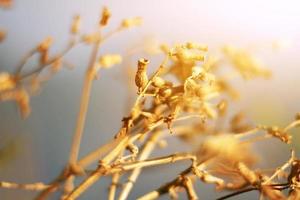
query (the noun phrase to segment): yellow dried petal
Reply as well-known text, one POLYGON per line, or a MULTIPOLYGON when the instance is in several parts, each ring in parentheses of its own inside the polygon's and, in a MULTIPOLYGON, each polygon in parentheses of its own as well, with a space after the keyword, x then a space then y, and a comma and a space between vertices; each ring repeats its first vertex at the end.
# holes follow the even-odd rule
POLYGON ((195 49, 203 51, 207 51, 208 50, 208 46, 206 45, 202 45, 195 43, 189 42, 188 41, 185 45, 186 48, 191 49, 195 49))
POLYGON ((102 56, 99 60, 99 64, 104 68, 108 68, 114 65, 119 64, 122 62, 122 57, 120 55, 116 54, 109 54, 102 56))
POLYGON ((7 90, 9 90, 15 88, 16 84, 14 77, 8 73, 4 72, 0 73, 0 92, 7 90))
POLYGON ((191 50, 184 48, 177 48, 176 53, 174 55, 180 60, 184 62, 189 61, 204 61, 205 56, 198 53, 194 52, 191 50))
POLYGON ((142 23, 142 18, 140 17, 134 17, 136 18, 132 18, 124 19, 121 24, 121 27, 125 28, 129 28, 137 26, 140 26, 142 23))
POLYGON ((237 49, 231 46, 225 46, 223 49, 224 54, 229 60, 232 64, 235 69, 246 79, 251 79, 257 77, 261 77, 268 78, 271 76, 271 72, 269 70, 265 69, 263 65, 254 57, 249 53, 246 51, 241 49, 237 49))
POLYGON ((165 80, 164 80, 160 77, 154 77, 152 81, 153 86, 160 88, 161 87, 165 85, 165 80))
POLYGON ((71 27, 71 33, 73 34, 77 34, 79 31, 81 24, 81 19, 80 15, 76 15, 75 17, 74 15, 73 21, 71 27))

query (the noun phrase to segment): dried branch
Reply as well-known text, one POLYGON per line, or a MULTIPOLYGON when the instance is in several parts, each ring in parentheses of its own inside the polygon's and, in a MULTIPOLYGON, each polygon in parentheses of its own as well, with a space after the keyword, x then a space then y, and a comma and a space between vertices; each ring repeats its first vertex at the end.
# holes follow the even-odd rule
POLYGON ((44 190, 50 187, 48 186, 50 185, 45 185, 45 184, 40 182, 29 184, 21 184, 10 182, 1 181, 0 184, 0 188, 13 189, 29 190, 36 191, 44 190))
MULTIPOLYGON (((138 160, 143 160, 147 159, 150 155, 155 146, 157 140, 162 132, 158 131, 157 131, 152 134, 144 145, 140 154, 138 160)), ((141 172, 142 168, 135 168, 133 170, 128 178, 127 182, 124 186, 122 192, 120 193, 119 200, 126 200, 132 188, 138 177, 141 172)))
POLYGON ((191 179, 190 178, 185 176, 184 178, 183 176, 183 185, 186 190, 187 194, 189 200, 198 200, 198 197, 194 189, 193 183, 191 179))
POLYGON ((109 188, 109 191, 108 200, 114 200, 115 198, 117 188, 119 179, 120 178, 120 174, 118 173, 116 173, 112 175, 112 182, 109 188))

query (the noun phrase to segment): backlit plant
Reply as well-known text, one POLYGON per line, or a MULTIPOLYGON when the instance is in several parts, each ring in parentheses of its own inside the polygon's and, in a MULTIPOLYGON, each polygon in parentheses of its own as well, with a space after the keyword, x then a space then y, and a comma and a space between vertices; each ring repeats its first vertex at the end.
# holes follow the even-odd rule
MULTIPOLYGON (((108 200, 118 199, 122 200, 127 199, 143 169, 163 165, 167 165, 184 160, 189 160, 190 164, 173 179, 168 181, 149 193, 141 195, 138 199, 143 200, 156 199, 163 195, 168 195, 175 200, 179 192, 186 192, 188 199, 198 199, 199 194, 195 190, 197 178, 205 183, 215 185, 216 191, 232 191, 217 199, 225 199, 246 192, 255 190, 259 192, 261 198, 272 199, 300 199, 299 183, 300 162, 292 149, 290 159, 277 168, 266 172, 262 169, 254 169, 258 156, 251 148, 256 141, 272 138, 276 138, 284 143, 290 143, 292 139, 290 130, 300 125, 300 118, 299 114, 285 127, 254 125, 247 120, 242 113, 233 114, 228 112, 229 108, 234 106, 234 100, 238 96, 238 92, 231 83, 231 78, 222 69, 230 66, 226 72, 235 73, 247 80, 259 78, 269 78, 272 74, 247 51, 230 46, 226 46, 221 48, 218 56, 208 54, 208 46, 192 42, 188 42, 171 46, 163 44, 158 49, 164 57, 159 66, 154 66, 148 58, 141 58, 136 61, 136 69, 135 80, 137 97, 128 114, 120 120, 121 128, 109 142, 81 158, 78 158, 86 117, 92 85, 101 70, 110 68, 126 59, 118 54, 99 54, 99 49, 112 35, 133 27, 141 25, 142 21, 139 17, 124 19, 116 29, 106 34, 101 32, 109 23, 111 13, 107 8, 103 8, 96 30, 88 34, 83 34, 80 29, 81 19, 79 15, 75 16, 71 25, 70 38, 65 48, 59 53, 55 55, 49 55, 49 50, 53 44, 53 38, 49 37, 33 48, 21 61, 14 73, 0 72, 0 101, 13 101, 17 103, 22 117, 27 118, 31 111, 30 100, 35 93, 40 90, 43 82, 47 81, 64 67, 71 67, 64 57, 72 49, 81 43, 91 46, 92 52, 85 72, 78 117, 72 140, 69 161, 56 179, 46 183, 21 184, 1 181, 0 187, 10 189, 37 190, 36 199, 48 199, 53 193, 60 192, 63 200, 77 199, 82 193, 88 192, 89 187, 105 176, 111 177, 111 182, 108 194, 108 200), (189 152, 177 152, 170 155, 162 155, 158 157, 151 156, 151 152, 158 146, 165 146, 173 136, 185 143, 193 143, 197 148, 189 152), (37 66, 28 71, 23 68, 28 60, 36 55, 40 56, 37 66), (78 184, 74 184, 74 180, 81 176, 84 180, 78 184), (127 181, 121 183, 121 176, 128 175, 127 181), (149 72, 149 67, 157 69, 151 75, 149 72), (98 162, 96 168, 91 170, 90 165, 98 162), (290 192, 284 194, 285 189, 290 192)), ((4 39, 5 33, 0 31, 0 41, 4 39)))

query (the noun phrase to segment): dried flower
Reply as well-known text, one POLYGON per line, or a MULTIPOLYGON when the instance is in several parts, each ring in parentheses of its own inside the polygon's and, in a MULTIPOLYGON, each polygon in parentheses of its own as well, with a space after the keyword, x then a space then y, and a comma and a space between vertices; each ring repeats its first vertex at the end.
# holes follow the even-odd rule
POLYGON ((165 85, 165 81, 160 77, 154 77, 152 81, 152 85, 155 87, 161 88, 162 87, 165 85))
POLYGON ((122 62, 122 57, 120 55, 116 54, 106 54, 108 55, 101 56, 99 60, 99 64, 104 68, 109 68, 114 65, 119 64, 122 62))
POLYGON ((279 129, 279 127, 275 126, 271 126, 273 127, 267 127, 265 128, 268 134, 269 134, 281 140, 282 142, 289 143, 291 142, 291 135, 288 135, 290 134, 284 132, 283 130, 279 129))
POLYGON ((138 17, 134 17, 136 18, 131 18, 125 19, 122 21, 121 26, 123 28, 129 28, 137 26, 140 26, 142 23, 142 18, 138 17))
POLYGON ((111 16, 111 12, 110 11, 107 7, 103 7, 102 14, 101 18, 99 24, 100 22, 100 26, 106 26, 111 16))
POLYGON ((184 45, 187 49, 196 49, 202 51, 207 51, 208 50, 208 46, 206 45, 201 45, 196 43, 188 42, 184 45))
POLYGON ((271 73, 271 72, 263 67, 261 63, 247 52, 244 50, 237 49, 231 46, 226 46, 222 49, 225 55, 233 65, 238 72, 246 79, 252 79, 256 77, 262 77, 266 78, 270 77, 271 73))
MULTIPOLYGON (((225 74, 220 70, 223 65, 224 57, 207 56, 208 46, 190 42, 177 45, 172 49, 167 45, 160 46, 165 58, 154 73, 148 74, 149 59, 138 59, 135 83, 138 89, 138 95, 132 107, 122 120, 121 128, 115 135, 115 139, 82 158, 78 160, 79 150, 86 119, 93 80, 100 68, 108 68, 121 62, 123 58, 117 54, 102 54, 97 61, 101 41, 122 30, 141 24, 141 18, 124 19, 119 27, 101 38, 98 27, 97 31, 82 36, 82 41, 88 44, 94 44, 88 65, 86 70, 79 112, 68 163, 59 177, 51 185, 37 184, 15 184, 0 180, 0 187, 24 189, 29 190, 40 189, 43 197, 60 188, 64 183, 64 192, 60 199, 76 199, 101 177, 112 175, 112 182, 109 192, 109 199, 115 199, 115 194, 120 194, 119 199, 127 199, 130 191, 138 177, 143 167, 165 164, 171 164, 180 160, 189 160, 193 163, 172 180, 139 199, 152 199, 168 193, 177 198, 177 194, 185 189, 189 199, 199 199, 194 188, 197 177, 205 183, 212 183, 216 185, 216 189, 236 190, 231 194, 218 199, 223 199, 253 190, 260 192, 261 197, 266 196, 269 200, 286 199, 282 190, 289 189, 288 200, 299 199, 300 177, 300 161, 296 159, 294 150, 290 159, 274 171, 271 175, 263 170, 251 170, 256 161, 256 155, 251 149, 253 143, 260 139, 275 137, 286 143, 290 143, 292 138, 287 132, 293 128, 297 128, 300 123, 300 113, 296 115, 295 120, 290 123, 283 129, 276 127, 258 126, 252 129, 252 124, 240 113, 225 119, 229 103, 238 94, 230 83, 232 76, 225 74), (165 146, 169 137, 176 137, 196 148, 194 151, 176 153, 166 156, 148 158, 157 146, 165 146), (117 188, 119 179, 125 174, 130 172, 128 179, 123 188, 117 188), (82 183, 74 185, 73 179, 77 179, 80 175, 85 175, 82 183), (164 134, 168 130, 175 133, 171 136, 164 134), (89 164, 96 164, 97 160, 99 165, 93 169, 94 165, 88 167, 89 164), (257 133, 265 130, 263 138, 257 133), (85 173, 85 169, 91 169, 89 173, 85 173)), ((0 72, 0 101, 12 101, 16 102, 23 117, 29 116, 30 110, 30 96, 40 87, 41 83, 48 79, 66 63, 63 56, 78 42, 72 35, 66 49, 49 59, 49 49, 52 44, 52 37, 47 38, 42 42, 24 59, 14 75, 4 72, 0 72), (40 64, 32 70, 22 70, 27 61, 36 53, 40 55, 40 64)), ((225 56, 239 73, 246 79, 269 76, 269 71, 246 51, 227 46, 223 50, 225 56)), ((109 10, 104 6, 99 23, 100 28, 107 25, 111 15, 109 10)), ((71 27, 71 34, 79 34, 80 18, 78 14, 73 20, 71 27)), ((132 51, 126 55, 131 55, 132 51)), ((0 148, 0 157, 2 152, 0 148)))
POLYGON ((80 15, 75 15, 73 19, 73 21, 71 27, 71 33, 73 34, 77 34, 79 31, 81 24, 81 19, 80 15))
POLYGON ((10 74, 5 72, 1 72, 0 75, 0 92, 2 92, 6 90, 10 90, 15 88, 16 87, 16 83, 14 77, 10 74))

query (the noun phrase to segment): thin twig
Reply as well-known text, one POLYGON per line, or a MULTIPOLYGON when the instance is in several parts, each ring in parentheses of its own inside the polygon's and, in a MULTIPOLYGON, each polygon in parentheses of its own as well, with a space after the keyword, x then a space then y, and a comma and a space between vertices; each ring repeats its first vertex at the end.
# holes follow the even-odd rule
POLYGON ((117 188, 118 182, 120 177, 120 173, 116 173, 112 175, 112 182, 110 186, 109 191, 108 200, 114 200, 115 198, 115 196, 117 188))
POLYGON ((195 191, 192 180, 188 177, 187 176, 183 177, 183 185, 186 190, 187 194, 189 200, 198 200, 198 197, 196 192, 195 191))
POLYGON ((257 188, 251 187, 252 188, 248 188, 235 192, 229 194, 216 199, 217 200, 224 200, 229 198, 235 196, 248 192, 255 190, 257 190, 257 188))
POLYGON ((280 173, 290 166, 295 159, 295 153, 293 150, 291 153, 291 157, 286 163, 276 170, 270 178, 263 182, 263 185, 267 184, 271 181, 278 176, 279 172, 280 173))
POLYGON ((103 175, 106 174, 106 175, 131 170, 138 167, 138 168, 147 167, 158 165, 166 164, 178 161, 185 160, 191 160, 194 162, 195 158, 196 159, 194 155, 183 153, 179 154, 175 154, 163 157, 141 161, 132 162, 114 166, 110 168, 109 166, 102 165, 100 166, 86 179, 68 195, 65 199, 68 200, 72 200, 77 198, 93 184, 103 175))
MULTIPOLYGON (((138 177, 141 172, 142 168, 135 168, 131 173, 126 184, 125 184, 121 193, 119 197, 119 200, 125 200, 128 196, 132 188, 138 177)), ((155 144, 157 140, 162 132, 158 131, 154 133, 152 134, 154 135, 150 136, 150 137, 144 145, 144 147, 143 147, 138 160, 144 160, 148 158, 155 146, 155 144)))
POLYGON ((36 191, 44 190, 50 187, 48 186, 50 185, 47 185, 43 183, 40 182, 28 184, 20 184, 11 182, 1 181, 0 184, 0 188, 13 189, 29 190, 36 191))

